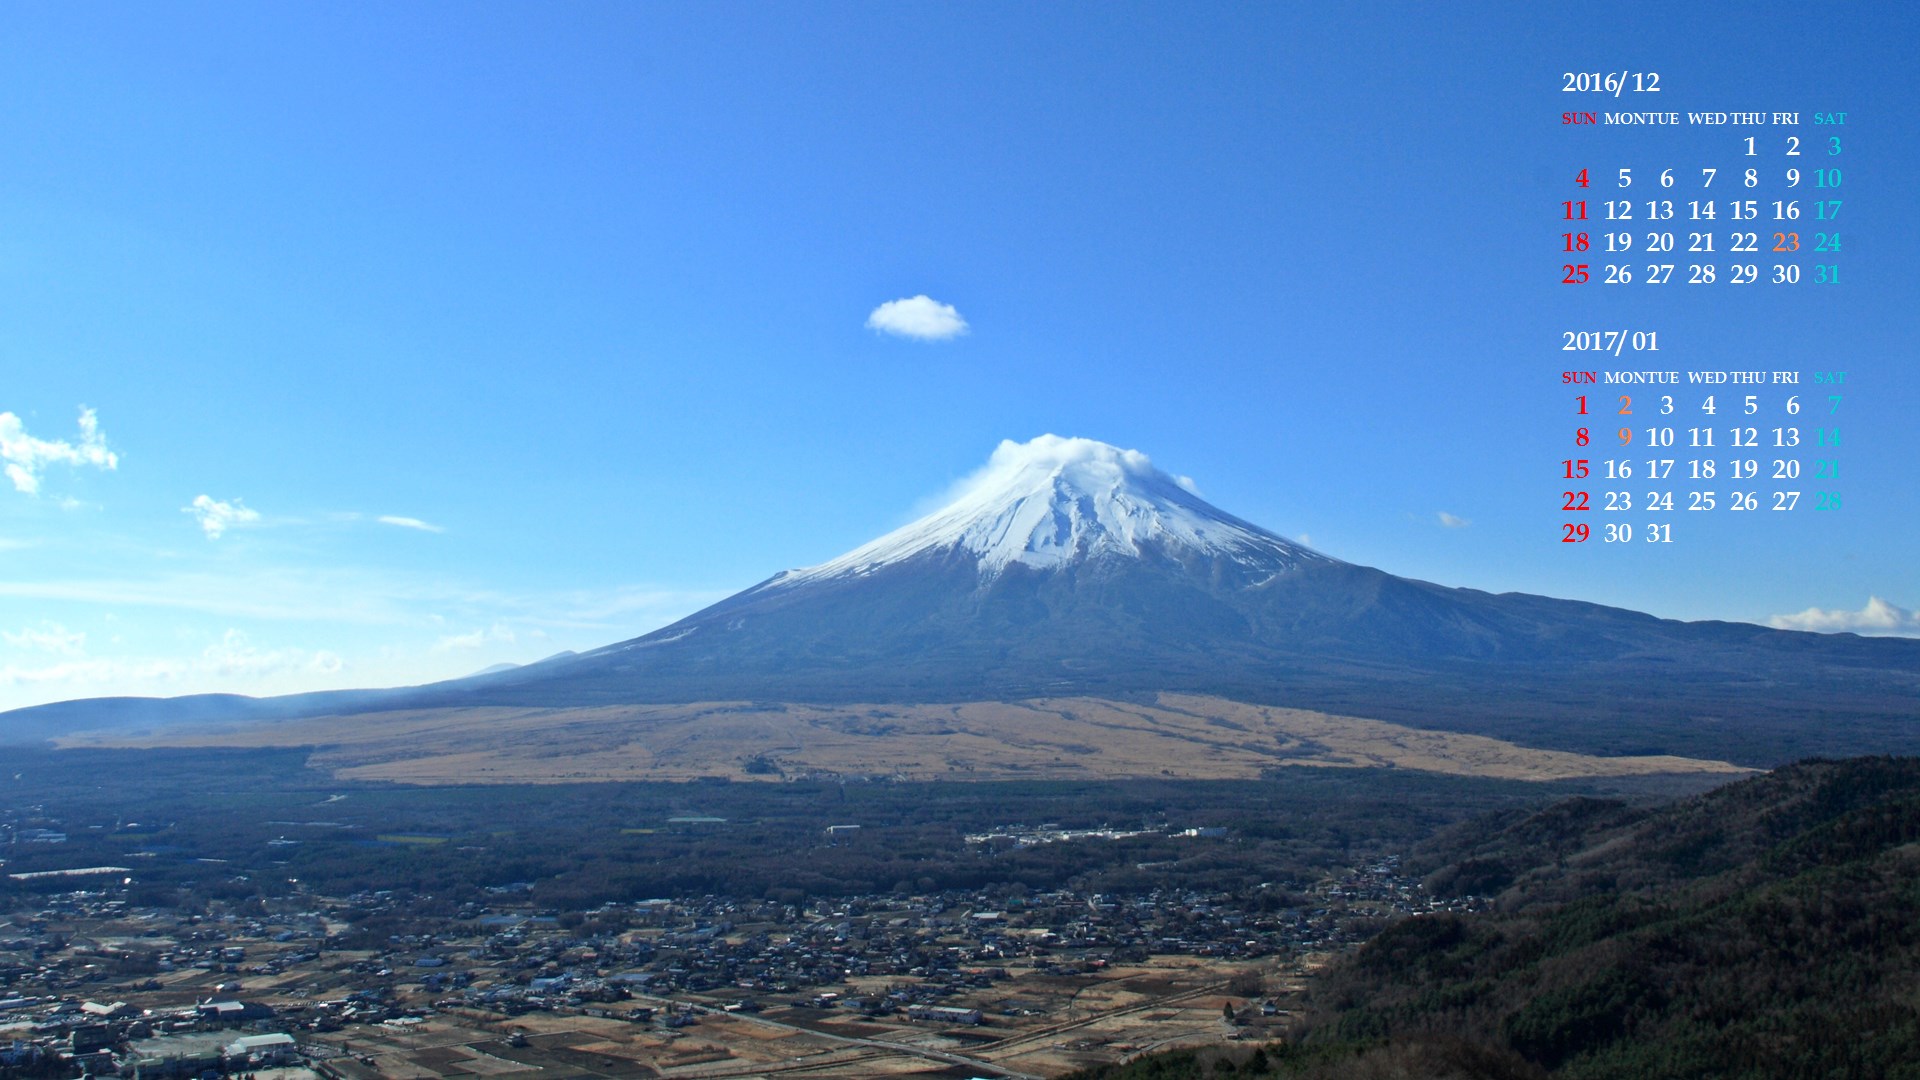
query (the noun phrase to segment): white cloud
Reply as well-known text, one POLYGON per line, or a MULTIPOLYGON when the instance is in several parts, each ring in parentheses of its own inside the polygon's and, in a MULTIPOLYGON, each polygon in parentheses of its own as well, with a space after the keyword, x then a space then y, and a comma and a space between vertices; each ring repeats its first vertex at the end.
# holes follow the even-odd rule
MULTIPOLYGON (((671 589, 641 583, 599 584, 584 588, 494 588, 434 573, 401 572, 346 565, 264 566, 209 543, 201 554, 175 553, 146 572, 135 570, 134 548, 108 542, 112 556, 98 561, 115 572, 28 580, 0 578, 0 632, 46 632, 41 620, 54 618, 72 630, 87 629, 83 654, 71 655, 13 647, 0 640, 0 710, 81 697, 207 693, 283 694, 333 688, 412 685, 461 676, 494 661, 527 662, 563 649, 588 650, 666 625, 745 586, 748 580, 709 590, 671 589), (230 626, 252 635, 250 640, 223 637, 230 626), (182 562, 206 562, 203 569, 182 569, 182 562)), ((284 520, 268 514, 258 529, 284 520)))
POLYGON ((0 598, 16 598, 121 607, 163 608, 233 618, 288 620, 320 620, 360 625, 404 624, 411 619, 394 594, 401 586, 390 579, 350 574, 236 570, 232 573, 182 573, 141 580, 118 579, 22 581, 0 581, 0 598))
POLYGON ((0 598, 81 603, 113 608, 135 607, 180 610, 225 618, 331 622, 367 626, 438 625, 448 620, 440 611, 450 611, 455 624, 471 625, 510 619, 516 625, 580 631, 639 632, 672 622, 737 590, 692 590, 626 585, 559 591, 501 591, 469 587, 455 582, 346 570, 247 569, 235 566, 218 573, 177 573, 145 579, 73 579, 25 582, 0 580, 0 598))
MULTIPOLYGON (((117 629, 87 634, 83 655, 0 649, 0 710, 70 699, 118 695, 163 696, 198 693, 286 694, 338 688, 413 685, 472 674, 482 664, 500 660, 526 662, 566 649, 585 650, 653 630, 733 592, 658 589, 635 585, 560 591, 507 592, 480 590, 449 582, 341 571, 264 572, 235 567, 231 573, 177 575, 145 581, 0 582, 0 597, 96 605, 99 620, 128 606, 272 622, 229 635, 220 622, 209 632, 189 617, 171 642, 145 634, 125 638, 117 629), (312 644, 297 646, 273 639, 294 633, 312 644)), ((162 625, 143 615, 115 619, 116 627, 162 625)), ((19 620, 7 627, 25 633, 19 620)))
POLYGON ((255 646, 244 632, 230 628, 195 655, 167 658, 113 658, 73 659, 37 668, 8 664, 0 667, 0 687, 67 685, 84 697, 107 693, 185 693, 210 688, 226 691, 255 689, 260 681, 292 676, 335 675, 346 666, 338 655, 328 650, 311 651, 291 647, 266 649, 255 646))
POLYGON ((480 648, 489 644, 514 644, 517 639, 513 629, 497 622, 487 629, 441 638, 433 647, 435 651, 470 650, 480 648))
POLYGON ((1444 511, 1437 511, 1437 519, 1442 526, 1451 529, 1465 528, 1471 524, 1468 520, 1444 511))
POLYGON ((183 508, 183 512, 193 514, 209 540, 215 540, 221 537, 229 528, 257 523, 261 516, 257 511, 242 505, 242 500, 236 499, 231 503, 215 500, 203 494, 196 497, 191 506, 183 508))
POLYGON ((14 648, 40 650, 68 656, 78 656, 84 651, 85 633, 67 630, 64 626, 50 622, 43 622, 39 628, 29 627, 18 632, 0 631, 0 641, 14 648))
POLYGON ((1148 479, 1163 475, 1145 453, 1082 437, 1061 437, 1048 433, 1022 443, 1007 439, 1000 442, 985 465, 952 486, 943 498, 943 504, 958 501, 978 493, 998 489, 1023 472, 1065 470, 1075 475, 1090 476, 1095 484, 1116 484, 1128 477, 1148 479))
POLYGON ((392 526, 434 533, 441 533, 445 531, 443 527, 431 524, 420 519, 402 516, 382 515, 377 518, 378 522, 392 526))
POLYGON ((1774 615, 1766 621, 1772 628, 1818 632, 1850 632, 1871 636, 1895 636, 1920 637, 1920 615, 1876 597, 1871 597, 1860 611, 1827 610, 1811 607, 1797 614, 1774 615))
POLYGON ((5 462, 5 473, 17 491, 30 495, 39 494, 40 476, 49 464, 85 465, 108 470, 117 469, 117 455, 107 448, 94 410, 82 407, 79 416, 80 441, 77 445, 61 441, 47 441, 28 435, 20 418, 12 412, 0 412, 0 459, 5 462))
POLYGON ((288 648, 264 650, 253 645, 248 635, 238 629, 227 629, 219 639, 205 648, 200 657, 200 668, 222 677, 255 677, 301 669, 312 665, 313 655, 303 650, 288 648))
POLYGON ((105 684, 118 686, 131 682, 144 686, 169 682, 187 673, 189 665, 171 660, 123 661, 100 659, 66 661, 45 667, 26 668, 11 664, 0 666, 0 687, 12 687, 63 684, 87 689, 88 696, 93 696, 92 688, 105 684))
MULTIPOLYGON (((965 500, 1000 489, 1028 470, 1067 470, 1088 478, 1089 487, 1110 486, 1130 476, 1144 479, 1165 476, 1144 453, 1081 437, 1060 437, 1047 432, 1023 443, 1003 438, 984 465, 914 504, 908 520, 916 520, 965 500)), ((1175 483, 1191 484, 1186 478, 1176 478, 1175 483)))
POLYGON ((970 326, 952 305, 939 303, 922 293, 913 297, 889 301, 880 305, 871 312, 866 321, 867 328, 897 336, 927 341, 946 340, 966 333, 970 326))

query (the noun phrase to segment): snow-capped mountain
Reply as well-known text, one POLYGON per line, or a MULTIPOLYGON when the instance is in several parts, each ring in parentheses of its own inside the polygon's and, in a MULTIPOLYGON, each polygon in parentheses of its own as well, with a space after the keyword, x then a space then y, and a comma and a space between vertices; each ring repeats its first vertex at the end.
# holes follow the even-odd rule
MULTIPOLYGON (((1581 602, 1452 588, 1403 578, 1320 554, 1213 506, 1140 453, 1089 440, 1044 436, 1025 443, 1006 442, 933 513, 820 565, 783 573, 651 634, 574 657, 432 690, 431 701, 528 705, 735 700, 814 702, 945 702, 1188 691, 1621 752, 1724 744, 1699 718, 1738 713, 1747 756, 1771 754, 1762 729, 1844 701, 1864 716, 1906 716, 1920 697, 1920 642, 1786 633, 1746 624, 1677 622, 1581 602)), ((1911 724, 1886 719, 1884 731, 1910 732, 1911 724)), ((1920 732, 1898 735, 1920 749, 1920 732)))
POLYGON ((812 703, 883 712, 885 703, 997 702, 1086 696, 1113 699, 1175 691, 1500 736, 1526 744, 1604 753, 1671 753, 1763 764, 1812 753, 1920 751, 1920 641, 1784 632, 1749 624, 1678 622, 1583 602, 1450 588, 1327 557, 1214 507, 1140 453, 1089 440, 1048 437, 1005 444, 934 513, 820 565, 783 573, 646 636, 491 674, 406 690, 345 692, 247 703, 243 699, 64 703, 10 714, 15 727, 48 730, 110 718, 113 725, 486 705, 542 708, 704 702, 812 703))
POLYGON ((1057 569, 1075 563, 1106 558, 1225 558, 1272 577, 1310 561, 1331 561, 1327 557, 1220 510, 1199 497, 1189 482, 1156 469, 1145 454, 1082 438, 1063 438, 1048 434, 1026 443, 1002 442, 986 467, 959 485, 947 504, 933 513, 818 566, 783 573, 759 588, 770 589, 865 575, 920 558, 965 553, 975 558, 982 579, 990 581, 1015 564, 1034 569, 1057 569))

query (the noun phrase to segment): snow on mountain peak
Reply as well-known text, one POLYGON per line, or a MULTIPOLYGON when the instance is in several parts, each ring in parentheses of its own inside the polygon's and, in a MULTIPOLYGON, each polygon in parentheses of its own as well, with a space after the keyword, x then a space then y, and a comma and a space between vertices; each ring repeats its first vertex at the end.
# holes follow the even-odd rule
POLYGON ((955 486, 943 508, 824 564, 783 574, 768 584, 776 586, 863 574, 931 552, 967 551, 976 557, 983 578, 993 578, 1015 563, 1037 568, 1054 568, 1098 556, 1143 556, 1151 549, 1169 555, 1216 555, 1277 573, 1305 561, 1332 560, 1215 508, 1197 495, 1191 481, 1159 471, 1146 454, 1083 438, 1063 438, 1048 433, 1025 443, 1002 441, 984 467, 955 486))

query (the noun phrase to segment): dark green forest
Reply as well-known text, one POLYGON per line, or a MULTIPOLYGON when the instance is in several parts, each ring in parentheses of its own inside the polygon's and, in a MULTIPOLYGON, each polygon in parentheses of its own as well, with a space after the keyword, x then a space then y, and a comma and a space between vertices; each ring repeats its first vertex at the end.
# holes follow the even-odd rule
POLYGON ((1447 830, 1423 846, 1412 863, 1437 891, 1478 891, 1496 898, 1489 913, 1424 915, 1399 921, 1326 972, 1312 990, 1313 1011, 1297 1044, 1282 1048, 1162 1055, 1084 1077, 1317 1076, 1651 1078, 1920 1077, 1920 759, 1808 761, 1656 809, 1586 797, 1534 812, 1504 810, 1447 830))

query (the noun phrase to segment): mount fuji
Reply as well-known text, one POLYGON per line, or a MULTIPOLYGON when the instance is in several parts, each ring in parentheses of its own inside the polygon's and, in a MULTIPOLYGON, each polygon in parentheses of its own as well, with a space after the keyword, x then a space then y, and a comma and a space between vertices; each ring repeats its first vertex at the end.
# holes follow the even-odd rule
POLYGON ((1334 712, 1602 753, 1709 752, 1751 763, 1839 750, 1920 748, 1920 642, 1797 633, 1732 622, 1679 622, 1583 602, 1451 588, 1344 562, 1222 511, 1141 453, 1090 440, 1045 435, 1026 443, 1007 442, 935 512, 818 566, 786 571, 661 630, 590 652, 425 692, 436 703, 535 706, 754 699, 813 703, 1002 701, 1073 695, 1119 696, 1179 692, 1334 712))
POLYGON ((934 513, 819 566, 782 573, 759 589, 773 589, 864 576, 921 558, 973 557, 984 582, 1000 576, 1016 565, 1032 570, 1055 571, 1110 560, 1218 560, 1270 579, 1310 561, 1330 561, 1326 557, 1226 513, 1199 498, 1189 482, 1155 469, 1146 455, 1091 440, 1044 435, 1028 443, 1002 442, 985 468, 961 484, 949 503, 934 513))
MULTIPOLYGON (((1584 602, 1445 587, 1342 561, 1219 510, 1137 451, 1053 435, 1002 445, 941 509, 820 565, 783 572, 671 625, 632 640, 491 674, 397 691, 356 691, 263 701, 186 699, 120 705, 115 723, 473 708, 570 709, 747 701, 817 707, 1052 700, 1146 701, 1167 693, 1368 718, 1416 728, 1490 736, 1522 745, 1605 755, 1682 754, 1762 766, 1809 754, 1920 751, 1920 641, 1786 632, 1743 623, 1674 621, 1584 602)), ((108 718, 102 703, 72 702, 9 714, 65 724, 108 718)))

